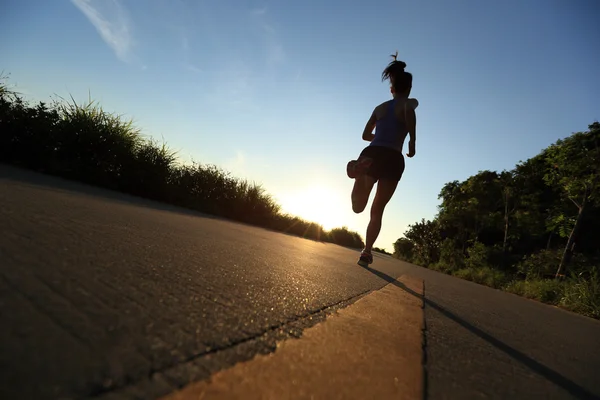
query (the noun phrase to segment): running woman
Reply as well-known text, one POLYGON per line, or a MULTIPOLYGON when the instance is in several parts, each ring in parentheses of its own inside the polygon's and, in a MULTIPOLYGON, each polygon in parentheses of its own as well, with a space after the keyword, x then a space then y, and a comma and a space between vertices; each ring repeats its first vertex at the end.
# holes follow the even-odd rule
POLYGON ((365 246, 360 255, 358 264, 364 267, 373 262, 372 247, 381 230, 382 220, 384 209, 393 195, 405 169, 405 160, 402 152, 406 136, 410 134, 407 156, 411 158, 416 154, 416 117, 415 110, 418 105, 418 100, 409 98, 412 87, 412 75, 405 71, 406 63, 397 59, 397 51, 392 60, 384 70, 382 74, 382 81, 389 80, 391 93, 394 98, 377 106, 366 124, 362 135, 362 139, 371 143, 360 153, 359 159, 350 161, 347 166, 347 175, 355 181, 351 195, 352 208, 355 213, 361 213, 365 208, 374 185, 377 183, 376 193, 370 211, 370 221, 367 228, 365 246))

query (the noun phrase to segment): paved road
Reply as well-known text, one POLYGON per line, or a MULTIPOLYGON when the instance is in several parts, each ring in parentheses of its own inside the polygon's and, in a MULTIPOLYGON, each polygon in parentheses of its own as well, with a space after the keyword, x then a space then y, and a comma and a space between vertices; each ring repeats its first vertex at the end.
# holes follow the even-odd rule
POLYGON ((2 166, 0 175, 0 398, 40 399, 95 398, 154 398, 191 380, 205 379, 215 372, 260 353, 272 352, 277 340, 298 334, 323 319, 324 315, 388 284, 403 273, 425 281, 427 395, 428 399, 517 398, 571 399, 600 398, 600 322, 384 257, 378 257, 371 270, 355 265, 356 253, 348 249, 229 222, 174 208, 2 166))

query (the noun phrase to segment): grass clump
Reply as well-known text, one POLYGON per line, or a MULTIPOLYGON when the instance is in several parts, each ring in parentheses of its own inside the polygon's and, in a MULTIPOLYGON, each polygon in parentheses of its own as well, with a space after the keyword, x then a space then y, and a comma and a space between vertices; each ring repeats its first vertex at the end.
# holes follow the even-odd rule
POLYGON ((559 305, 578 313, 594 318, 600 319, 600 276, 597 268, 592 271, 589 277, 585 277, 580 274, 569 279, 566 283, 564 288, 563 295, 560 301, 559 305))
POLYGON ((583 258, 579 256, 574 259, 571 274, 563 279, 555 279, 552 273, 553 267, 560 255, 559 251, 544 250, 523 258, 516 266, 512 272, 504 270, 498 265, 491 265, 478 255, 474 257, 475 252, 471 253, 471 259, 466 259, 466 267, 456 268, 447 267, 445 263, 439 262, 429 266, 429 268, 467 280, 548 304, 560 307, 593 318, 600 319, 600 275, 597 267, 589 267, 591 260, 583 258))
POLYGON ((507 275, 501 271, 490 267, 484 267, 476 268, 470 267, 457 270, 452 273, 454 276, 488 286, 494 288, 500 289, 507 283, 508 279, 507 275))
POLYGON ((239 221, 316 240, 325 241, 359 249, 365 244, 359 234, 344 227, 325 232, 321 225, 281 212, 281 207, 261 185, 237 178, 216 166, 197 163, 183 164, 177 162, 177 154, 165 144, 144 136, 131 120, 104 110, 93 99, 79 105, 73 98, 69 100, 60 99, 48 104, 41 102, 36 105, 30 105, 19 95, 8 88, 5 77, 0 77, 0 162, 66 178, 239 221))
POLYGON ((557 305, 559 304, 563 296, 565 283, 554 279, 531 279, 529 280, 515 280, 509 283, 504 289, 509 292, 528 298, 537 300, 548 304, 557 305))

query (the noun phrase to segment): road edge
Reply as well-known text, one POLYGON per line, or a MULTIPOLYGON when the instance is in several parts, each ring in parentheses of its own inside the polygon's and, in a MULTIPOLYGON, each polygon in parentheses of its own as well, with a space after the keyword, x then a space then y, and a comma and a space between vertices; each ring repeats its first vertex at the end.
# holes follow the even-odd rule
POLYGON ((380 289, 374 291, 328 317, 323 321, 305 330, 300 338, 278 342, 276 352, 257 355, 253 358, 212 374, 208 379, 192 383, 159 399, 162 400, 221 399, 362 399, 367 398, 388 399, 423 399, 426 393, 426 354, 424 306, 424 284, 422 280, 403 276, 380 289))

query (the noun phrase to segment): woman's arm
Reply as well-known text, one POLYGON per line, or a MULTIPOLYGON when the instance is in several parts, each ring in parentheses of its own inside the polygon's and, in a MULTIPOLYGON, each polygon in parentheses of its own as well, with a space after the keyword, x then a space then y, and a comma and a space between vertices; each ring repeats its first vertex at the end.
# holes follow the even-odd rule
POLYGON ((376 136, 372 133, 375 128, 376 124, 376 120, 375 109, 367 122, 363 131, 362 138, 363 140, 371 142, 374 138, 376 136))
POLYGON ((406 113, 406 118, 407 126, 409 133, 410 137, 409 144, 409 151, 407 154, 408 157, 413 157, 416 153, 416 116, 415 111, 411 106, 406 113))

